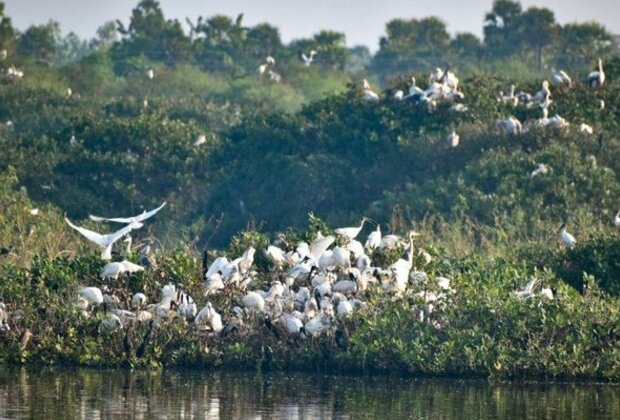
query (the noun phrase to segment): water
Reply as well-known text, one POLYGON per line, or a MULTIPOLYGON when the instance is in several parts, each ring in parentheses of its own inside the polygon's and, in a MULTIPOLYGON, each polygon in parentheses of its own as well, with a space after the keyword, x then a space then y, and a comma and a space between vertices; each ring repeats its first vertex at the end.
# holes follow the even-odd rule
POLYGON ((582 384, 576 385, 492 384, 482 381, 413 380, 400 378, 335 376, 300 374, 216 373, 199 373, 174 371, 148 372, 75 370, 17 370, 0 367, 0 418, 86 418, 91 419, 134 418, 285 419, 349 418, 478 419, 512 418, 517 419, 620 419, 620 387, 582 384))

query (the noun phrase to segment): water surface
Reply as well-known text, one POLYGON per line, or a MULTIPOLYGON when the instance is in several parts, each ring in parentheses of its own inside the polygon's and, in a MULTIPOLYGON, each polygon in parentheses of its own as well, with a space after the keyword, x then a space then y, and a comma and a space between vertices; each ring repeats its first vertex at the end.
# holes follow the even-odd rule
POLYGON ((606 385, 520 384, 492 384, 484 381, 420 380, 382 377, 340 376, 304 374, 260 374, 255 372, 237 373, 216 373, 177 371, 138 372, 52 369, 41 370, 9 369, 0 366, 0 418, 139 418, 279 419, 354 418, 475 419, 620 419, 620 387, 606 385))

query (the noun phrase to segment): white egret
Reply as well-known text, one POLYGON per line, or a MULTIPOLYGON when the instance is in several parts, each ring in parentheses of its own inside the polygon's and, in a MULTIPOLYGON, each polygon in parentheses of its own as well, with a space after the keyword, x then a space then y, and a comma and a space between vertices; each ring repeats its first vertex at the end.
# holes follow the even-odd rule
POLYGON ((369 234, 365 243, 365 248, 369 250, 373 250, 381 246, 381 239, 382 239, 380 226, 378 223, 376 229, 369 234))
POLYGON ((614 217, 613 222, 614 226, 619 227, 620 227, 620 212, 617 212, 614 217))
POLYGON ((378 101, 379 99, 379 95, 375 92, 372 89, 367 79, 363 79, 363 96, 364 100, 369 101, 378 101))
POLYGON ((605 74, 603 70, 603 64, 601 59, 599 57, 598 62, 598 70, 590 73, 587 78, 587 83, 590 87, 595 88, 601 88, 604 83, 606 78, 605 74))
POLYGON ((593 127, 585 123, 581 123, 579 127, 579 131, 584 134, 591 135, 594 133, 593 127))
POLYGON ((549 172, 549 168, 546 164, 542 163, 538 163, 536 166, 536 169, 531 172, 531 176, 532 178, 536 177, 540 175, 545 175, 549 172))
POLYGON ((446 140, 448 147, 453 148, 457 147, 459 144, 460 140, 460 136, 454 131, 453 131, 447 136, 446 140))
POLYGON ((370 220, 365 217, 363 217, 359 226, 350 227, 338 228, 334 230, 335 233, 346 238, 350 240, 355 239, 357 236, 361 231, 363 227, 365 222, 369 221, 370 220))
POLYGON ((571 248, 576 244, 576 240, 573 235, 572 235, 566 231, 566 226, 567 225, 563 224, 560 228, 560 237, 562 241, 562 242, 567 248, 571 248))
POLYGON ((101 256, 103 260, 111 260, 111 253, 113 244, 133 230, 141 228, 143 224, 139 222, 132 222, 116 232, 109 234, 102 234, 74 225, 65 217, 65 220, 69 226, 76 230, 86 238, 92 242, 96 243, 102 249, 101 256))
POLYGON ((117 280, 119 275, 125 273, 133 273, 137 272, 144 271, 144 267, 138 265, 126 260, 119 262, 115 262, 107 263, 103 268, 100 274, 102 279, 107 279, 111 278, 117 280))
POLYGON ((193 146, 197 147, 206 143, 207 141, 206 135, 202 134, 201 134, 194 140, 193 145, 193 146))
POLYGON ((146 210, 142 213, 136 216, 130 217, 107 218, 98 216, 90 215, 89 216, 90 219, 96 222, 108 221, 112 222, 123 223, 129 224, 137 222, 142 222, 148 219, 153 216, 158 212, 165 206, 166 206, 167 202, 163 202, 160 206, 152 210, 147 212, 146 210))
POLYGON ((279 247, 273 245, 269 245, 267 249, 264 252, 265 256, 278 268, 280 268, 286 264, 287 260, 285 252, 279 247))
POLYGON ((148 78, 148 79, 152 80, 154 78, 155 74, 154 70, 153 69, 149 69, 146 73, 146 74, 148 78))
POLYGON ((306 67, 310 66, 314 59, 314 57, 317 53, 317 51, 313 50, 311 50, 308 56, 303 51, 299 51, 299 57, 306 67))

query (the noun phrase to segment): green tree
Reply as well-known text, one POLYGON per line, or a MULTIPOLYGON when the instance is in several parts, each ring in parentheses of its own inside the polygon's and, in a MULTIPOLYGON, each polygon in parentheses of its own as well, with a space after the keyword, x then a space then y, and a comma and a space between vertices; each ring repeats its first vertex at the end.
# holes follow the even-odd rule
POLYGON ((58 22, 50 20, 47 24, 41 25, 32 25, 19 37, 18 52, 23 55, 32 57, 40 61, 51 65, 60 39, 60 26, 58 22))
POLYGON ((191 43, 189 37, 185 34, 179 20, 166 20, 158 0, 142 0, 132 11, 129 25, 126 29, 121 22, 117 20, 118 30, 123 37, 121 41, 113 46, 112 53, 120 71, 127 70, 123 64, 127 58, 142 55, 153 61, 160 61, 170 65, 174 65, 184 61, 189 57, 191 43))
POLYGON ((484 36, 484 41, 488 54, 494 57, 504 57, 513 54, 516 49, 518 20, 522 13, 522 9, 520 3, 516 1, 506 0, 496 0, 493 4, 492 10, 485 15, 483 30, 484 36))
POLYGON ((556 23, 554 14, 550 9, 533 7, 528 9, 517 18, 518 37, 521 45, 527 49, 525 50, 534 52, 539 70, 542 71, 544 67, 544 63, 543 50, 553 42, 558 26, 556 23))
POLYGON ((567 24, 559 28, 554 47, 555 49, 556 65, 563 68, 576 69, 581 69, 596 61, 597 57, 605 56, 611 53, 613 48, 611 44, 612 36, 603 26, 597 23, 592 22, 583 24, 575 23, 567 24))
POLYGON ((15 49, 16 38, 16 34, 15 30, 12 25, 10 17, 6 16, 4 10, 5 6, 4 2, 0 1, 0 49, 5 50, 9 53, 12 53, 15 49))

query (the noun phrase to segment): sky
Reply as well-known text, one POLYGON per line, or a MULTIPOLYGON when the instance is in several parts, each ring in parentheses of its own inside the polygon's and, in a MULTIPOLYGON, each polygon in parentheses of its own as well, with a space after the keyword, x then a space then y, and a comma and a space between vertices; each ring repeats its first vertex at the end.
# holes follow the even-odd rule
MULTIPOLYGON (((365 45, 373 51, 377 50, 379 38, 384 34, 385 23, 394 18, 421 18, 429 16, 438 16, 446 23, 450 33, 469 32, 481 36, 483 15, 491 9, 493 0, 440 0, 436 1, 402 0, 159 0, 166 18, 176 18, 184 22, 187 16, 194 20, 199 16, 209 16, 223 14, 235 17, 243 11, 245 25, 252 26, 258 23, 267 22, 279 27, 284 43, 297 38, 309 37, 324 28, 345 32, 348 46, 365 45)), ((107 21, 118 19, 126 23, 138 0, 3 0, 6 6, 5 13, 12 18, 14 26, 22 31, 32 24, 42 24, 52 19, 60 22, 63 33, 74 32, 83 38, 89 39, 95 36, 97 27, 107 21)), ((524 9, 531 6, 546 7, 555 12, 556 20, 562 23, 596 21, 604 25, 613 33, 620 34, 620 0, 521 0, 524 9)))

